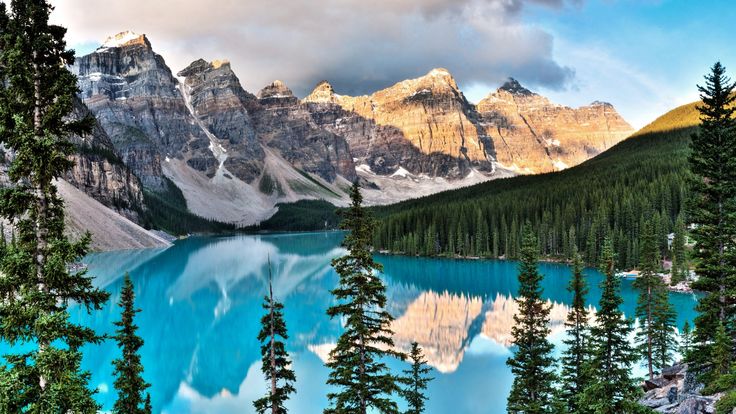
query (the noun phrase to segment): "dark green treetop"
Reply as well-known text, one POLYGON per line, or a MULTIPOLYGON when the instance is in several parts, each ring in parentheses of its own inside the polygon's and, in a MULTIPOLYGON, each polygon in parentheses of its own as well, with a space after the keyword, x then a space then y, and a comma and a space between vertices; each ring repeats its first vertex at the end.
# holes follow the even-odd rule
POLYGON ((118 327, 114 337, 122 353, 121 357, 113 361, 114 370, 112 375, 116 376, 114 387, 117 391, 118 397, 113 407, 113 413, 120 414, 151 414, 150 407, 150 396, 144 391, 151 386, 146 383, 142 376, 144 370, 139 353, 144 341, 137 334, 138 327, 135 323, 135 315, 142 310, 135 308, 135 290, 130 276, 126 273, 123 284, 119 305, 122 310, 121 319, 113 324, 118 327))
POLYGON ((370 408, 384 414, 398 414, 397 403, 390 397, 399 390, 396 376, 392 374, 383 359, 390 356, 404 357, 394 349, 393 334, 390 326, 393 318, 385 309, 386 302, 385 287, 379 275, 383 267, 374 261, 371 250, 374 222, 362 206, 362 198, 357 182, 351 188, 351 205, 344 213, 341 229, 348 230, 343 243, 349 254, 332 260, 332 264, 339 277, 338 285, 332 292, 335 302, 326 312, 332 318, 338 317, 344 319, 344 330, 330 354, 330 359, 327 365, 330 371, 327 384, 337 389, 327 395, 332 405, 323 412, 327 414, 367 413, 370 408))
POLYGON ((519 308, 514 317, 515 326, 511 329, 515 348, 514 356, 506 360, 511 369, 514 379, 507 403, 507 412, 512 413, 551 413, 554 391, 553 384, 556 378, 552 354, 553 346, 546 337, 550 334, 549 317, 551 306, 542 298, 541 275, 538 270, 537 239, 528 222, 524 227, 522 244, 520 249, 519 280, 520 285, 516 302, 519 308))

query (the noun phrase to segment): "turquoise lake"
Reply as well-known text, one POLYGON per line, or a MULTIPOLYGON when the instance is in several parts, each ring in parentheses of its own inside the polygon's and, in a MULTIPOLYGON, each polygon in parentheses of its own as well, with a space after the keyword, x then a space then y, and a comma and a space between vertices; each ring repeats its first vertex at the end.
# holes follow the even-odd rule
MULTIPOLYGON (((256 340, 267 281, 267 256, 272 260, 275 296, 285 304, 285 317, 290 336, 287 344, 297 376, 297 393, 288 404, 292 414, 320 413, 327 404, 324 360, 341 331, 340 320, 330 320, 324 312, 333 301, 329 293, 338 279, 329 261, 345 252, 340 246, 342 233, 310 233, 257 236, 195 237, 179 241, 170 248, 90 254, 85 260, 98 285, 112 293, 110 304, 92 316, 75 312, 74 318, 102 333, 114 333, 113 322, 119 318, 118 301, 124 272, 129 272, 134 282, 137 296, 139 334, 146 340, 142 352, 146 380, 152 384, 151 391, 155 412, 175 414, 202 413, 254 413, 251 402, 265 393, 267 387, 261 376, 259 344, 256 340)), ((420 343, 434 369, 427 412, 463 414, 503 413, 512 378, 505 362, 510 355, 510 332, 515 306, 513 299, 518 287, 516 263, 505 261, 433 259, 376 255, 378 262, 383 263, 389 310, 396 319, 394 326, 396 345, 407 350, 412 340, 420 343)), ((571 271, 566 265, 542 263, 544 295, 552 302, 551 340, 558 344, 564 337, 563 326, 571 296, 566 289, 571 271)), ((84 368, 92 373, 91 383, 104 410, 110 410, 115 399, 111 362, 119 354, 114 342, 85 348, 84 368)), ((694 318, 696 298, 690 294, 670 294, 678 313, 678 326, 694 318)), ((591 291, 588 300, 592 307, 599 300, 601 274, 591 269, 586 271, 591 291)), ((623 281, 624 312, 631 317, 637 298, 630 281, 623 281)), ((406 368, 400 361, 389 364, 397 370, 406 368)))

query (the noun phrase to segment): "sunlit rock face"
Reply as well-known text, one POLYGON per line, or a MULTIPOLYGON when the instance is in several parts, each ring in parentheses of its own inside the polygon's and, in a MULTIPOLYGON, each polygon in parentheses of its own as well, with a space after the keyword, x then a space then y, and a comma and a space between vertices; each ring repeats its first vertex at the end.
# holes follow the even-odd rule
POLYGON ((472 120, 475 112, 460 90, 451 74, 446 69, 434 69, 426 75, 416 79, 406 80, 368 96, 353 97, 338 95, 327 82, 321 82, 304 101, 315 104, 316 112, 327 112, 331 110, 336 114, 332 119, 324 116, 323 125, 345 135, 350 145, 353 156, 378 174, 392 174, 402 167, 412 173, 460 179, 469 173, 471 166, 490 173, 493 169, 487 143, 472 120), (347 112, 341 113, 333 107, 338 106, 347 112))
POLYGON ((471 325, 481 313, 483 303, 480 298, 453 295, 447 292, 439 293, 429 291, 423 293, 409 305, 403 315, 395 320, 392 326, 396 346, 404 350, 410 349, 412 342, 417 342, 422 348, 430 365, 434 367, 441 372, 453 372, 462 360, 466 346, 468 345, 471 325))
POLYGON ((523 173, 538 173, 558 170, 579 164, 607 149, 629 136, 634 130, 616 111, 610 103, 596 102, 576 109, 552 103, 546 98, 530 91, 513 79, 509 79, 505 84, 478 103, 477 108, 484 133, 492 140, 496 160, 501 164, 523 173))

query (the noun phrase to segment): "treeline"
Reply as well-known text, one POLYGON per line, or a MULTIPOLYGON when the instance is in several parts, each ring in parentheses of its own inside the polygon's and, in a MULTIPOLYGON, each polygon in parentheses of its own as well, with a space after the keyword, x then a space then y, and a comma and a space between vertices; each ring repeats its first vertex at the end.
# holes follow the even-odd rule
POLYGON ((280 203, 276 205, 278 211, 271 217, 256 225, 244 228, 245 231, 255 232, 258 231, 309 231, 332 230, 337 228, 339 224, 338 208, 326 201, 322 200, 300 200, 292 203, 280 203))
POLYGON ((170 179, 164 177, 165 190, 161 192, 155 192, 143 189, 145 209, 140 206, 135 206, 140 215, 142 227, 149 229, 153 228, 163 230, 174 235, 184 235, 192 233, 207 233, 230 232, 237 230, 235 225, 204 218, 189 211, 184 197, 181 191, 170 179))
POLYGON ((688 178, 687 159, 689 136, 695 128, 633 136, 593 159, 562 172, 497 180, 375 209, 381 221, 374 237, 374 245, 379 249, 411 255, 501 257, 516 259, 520 254, 522 224, 529 221, 537 236, 539 252, 543 257, 571 259, 573 246, 579 246, 585 261, 590 264, 599 263, 603 240, 610 235, 620 267, 631 268, 638 264, 640 255, 639 237, 644 221, 651 221, 655 229, 657 243, 663 256, 668 256, 668 234, 674 232, 676 221, 683 213, 688 194, 687 187, 688 178))
MULTIPOLYGON (((673 361, 677 342, 674 331, 675 313, 662 280, 656 273, 660 267, 660 248, 656 233, 656 221, 643 221, 638 239, 641 250, 638 266, 642 272, 633 285, 639 292, 635 317, 639 324, 634 347, 630 340, 635 324, 621 312, 620 282, 614 273, 617 267, 611 234, 606 236, 603 244, 601 268, 606 277, 601 284, 602 295, 593 321, 589 320, 584 298, 588 290, 582 274, 581 259, 573 246, 573 276, 569 288, 574 298, 566 323, 567 336, 562 356, 562 372, 559 376, 554 369, 553 345, 548 341, 551 306, 542 299, 541 276, 537 269, 538 244, 535 233, 528 221, 524 227, 520 264, 518 309, 512 334, 516 348, 508 363, 515 377, 508 401, 508 413, 575 414, 645 413, 653 411, 639 404, 641 390, 631 372, 633 365, 643 357, 650 382, 673 361)), ((736 242, 736 171, 726 167, 736 159, 736 98, 732 94, 736 87, 726 76, 724 67, 717 62, 700 87, 702 105, 697 106, 702 122, 699 133, 693 134, 688 164, 693 174, 691 200, 686 204, 695 241, 696 270, 699 277, 693 284, 705 294, 698 301, 694 332, 684 331, 680 351, 688 365, 688 371, 697 375, 704 395, 717 395, 716 414, 731 414, 736 407, 736 311, 736 258, 733 254, 736 242)), ((678 412, 689 409, 683 399, 678 412)), ((679 220, 678 233, 685 226, 679 220)))

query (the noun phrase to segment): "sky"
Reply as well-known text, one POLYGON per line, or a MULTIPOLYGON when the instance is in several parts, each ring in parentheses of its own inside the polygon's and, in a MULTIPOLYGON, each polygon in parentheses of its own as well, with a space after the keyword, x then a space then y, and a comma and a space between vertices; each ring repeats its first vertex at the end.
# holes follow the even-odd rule
POLYGON ((640 128, 668 110, 697 99, 696 85, 716 60, 736 72, 736 8, 731 0, 271 0, 50 0, 56 8, 51 20, 68 28, 67 43, 80 54, 90 53, 109 36, 127 30, 147 35, 155 51, 162 55, 175 74, 196 59, 229 59, 244 88, 254 93, 275 79, 283 80, 298 96, 305 96, 320 80, 328 80, 339 94, 367 94, 408 78, 418 77, 437 67, 448 68, 471 103, 480 100, 512 76, 525 86, 561 104, 577 107, 596 100, 610 102, 636 128, 640 128))

